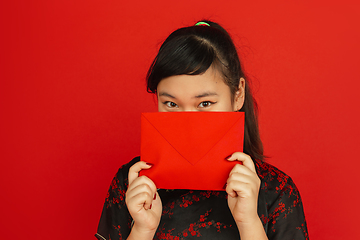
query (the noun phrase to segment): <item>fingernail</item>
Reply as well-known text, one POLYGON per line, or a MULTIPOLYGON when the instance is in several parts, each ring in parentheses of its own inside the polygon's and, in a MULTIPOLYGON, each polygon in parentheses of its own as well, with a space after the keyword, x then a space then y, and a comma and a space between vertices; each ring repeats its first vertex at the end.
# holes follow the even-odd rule
POLYGON ((232 154, 226 157, 225 156, 225 160, 228 160, 232 155, 232 154))
POLYGON ((151 163, 146 163, 147 165, 152 166, 154 165, 151 163))
POLYGON ((223 189, 226 189, 227 183, 225 183, 223 187, 223 189))
POLYGON ((149 208, 150 210, 152 207, 152 203, 149 208))
POLYGON ((156 198, 156 194, 155 192, 153 200, 157 199, 156 198))

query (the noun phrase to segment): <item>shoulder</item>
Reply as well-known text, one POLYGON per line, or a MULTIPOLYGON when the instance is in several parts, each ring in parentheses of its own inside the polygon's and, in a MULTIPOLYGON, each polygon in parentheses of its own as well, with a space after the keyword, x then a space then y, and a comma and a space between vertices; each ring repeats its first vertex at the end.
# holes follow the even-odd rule
POLYGON ((105 203, 107 208, 108 208, 116 204, 118 207, 125 206, 125 196, 128 186, 128 172, 130 167, 134 164, 139 161, 140 157, 136 157, 129 162, 121 166, 112 180, 106 197, 105 203))
POLYGON ((127 174, 129 171, 130 167, 134 165, 136 163, 140 161, 140 157, 138 156, 134 158, 129 162, 121 166, 118 170, 117 175, 120 176, 124 174, 127 174))
POLYGON ((300 199, 299 192, 296 186, 291 177, 276 167, 268 163, 264 162, 256 161, 255 166, 256 164, 257 173, 262 182, 261 186, 261 190, 263 190, 267 196, 268 201, 274 200, 280 197, 286 197, 291 199, 296 204, 300 199))
POLYGON ((118 239, 129 235, 131 227, 132 218, 128 211, 125 200, 126 196, 126 192, 128 184, 128 172, 130 167, 134 164, 140 160, 140 158, 136 157, 129 162, 121 166, 112 180, 106 197, 97 232, 96 237, 99 239, 118 239))
POLYGON ((123 183, 124 187, 127 188, 128 182, 128 174, 130 167, 134 165, 136 163, 140 161, 140 157, 139 156, 134 158, 131 161, 121 166, 118 170, 115 177, 114 178, 113 182, 123 183))
POLYGON ((256 161, 255 164, 257 172, 258 175, 260 179, 268 182, 269 181, 277 181, 286 182, 290 177, 285 173, 276 167, 266 162, 258 161, 256 161))
POLYGON ((255 162, 258 175, 261 180, 261 188, 260 193, 263 197, 263 203, 267 210, 267 213, 260 216, 264 224, 268 224, 268 235, 269 239, 308 239, 307 226, 304 213, 303 206, 299 191, 290 176, 267 162, 255 162))

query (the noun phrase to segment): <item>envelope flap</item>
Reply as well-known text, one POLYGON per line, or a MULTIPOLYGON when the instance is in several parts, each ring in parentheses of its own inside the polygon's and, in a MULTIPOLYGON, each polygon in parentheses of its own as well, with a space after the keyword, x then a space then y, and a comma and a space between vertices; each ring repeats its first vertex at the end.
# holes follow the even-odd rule
POLYGON ((179 112, 174 112, 172 113, 143 113, 142 117, 157 130, 172 147, 189 162, 194 165, 210 151, 239 120, 243 122, 238 126, 243 126, 244 117, 244 113, 240 112, 179 112), (185 121, 187 124, 183 125, 185 121))

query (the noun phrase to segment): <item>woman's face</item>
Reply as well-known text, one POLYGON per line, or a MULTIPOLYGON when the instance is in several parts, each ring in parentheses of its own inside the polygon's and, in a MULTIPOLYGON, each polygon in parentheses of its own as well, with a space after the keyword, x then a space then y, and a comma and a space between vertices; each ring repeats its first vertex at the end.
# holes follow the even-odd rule
POLYGON ((245 80, 241 77, 239 85, 239 89, 232 98, 229 86, 225 84, 221 77, 221 74, 212 67, 210 67, 205 73, 198 75, 179 75, 166 78, 160 81, 157 88, 158 106, 158 111, 161 112, 188 111, 222 111, 227 112, 240 110, 244 102, 245 92, 245 80))

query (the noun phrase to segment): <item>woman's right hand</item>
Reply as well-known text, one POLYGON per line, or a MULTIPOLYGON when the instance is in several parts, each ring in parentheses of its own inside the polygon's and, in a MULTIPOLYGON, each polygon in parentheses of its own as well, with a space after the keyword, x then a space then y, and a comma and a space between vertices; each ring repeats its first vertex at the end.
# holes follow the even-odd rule
POLYGON ((143 169, 148 169, 152 167, 145 162, 141 161, 133 165, 129 170, 128 178, 129 182, 128 189, 126 193, 126 204, 129 211, 134 221, 134 224, 128 239, 152 239, 156 231, 159 224, 162 212, 162 205, 160 197, 157 192, 157 188, 152 180, 145 176, 139 176, 139 172, 143 169))

